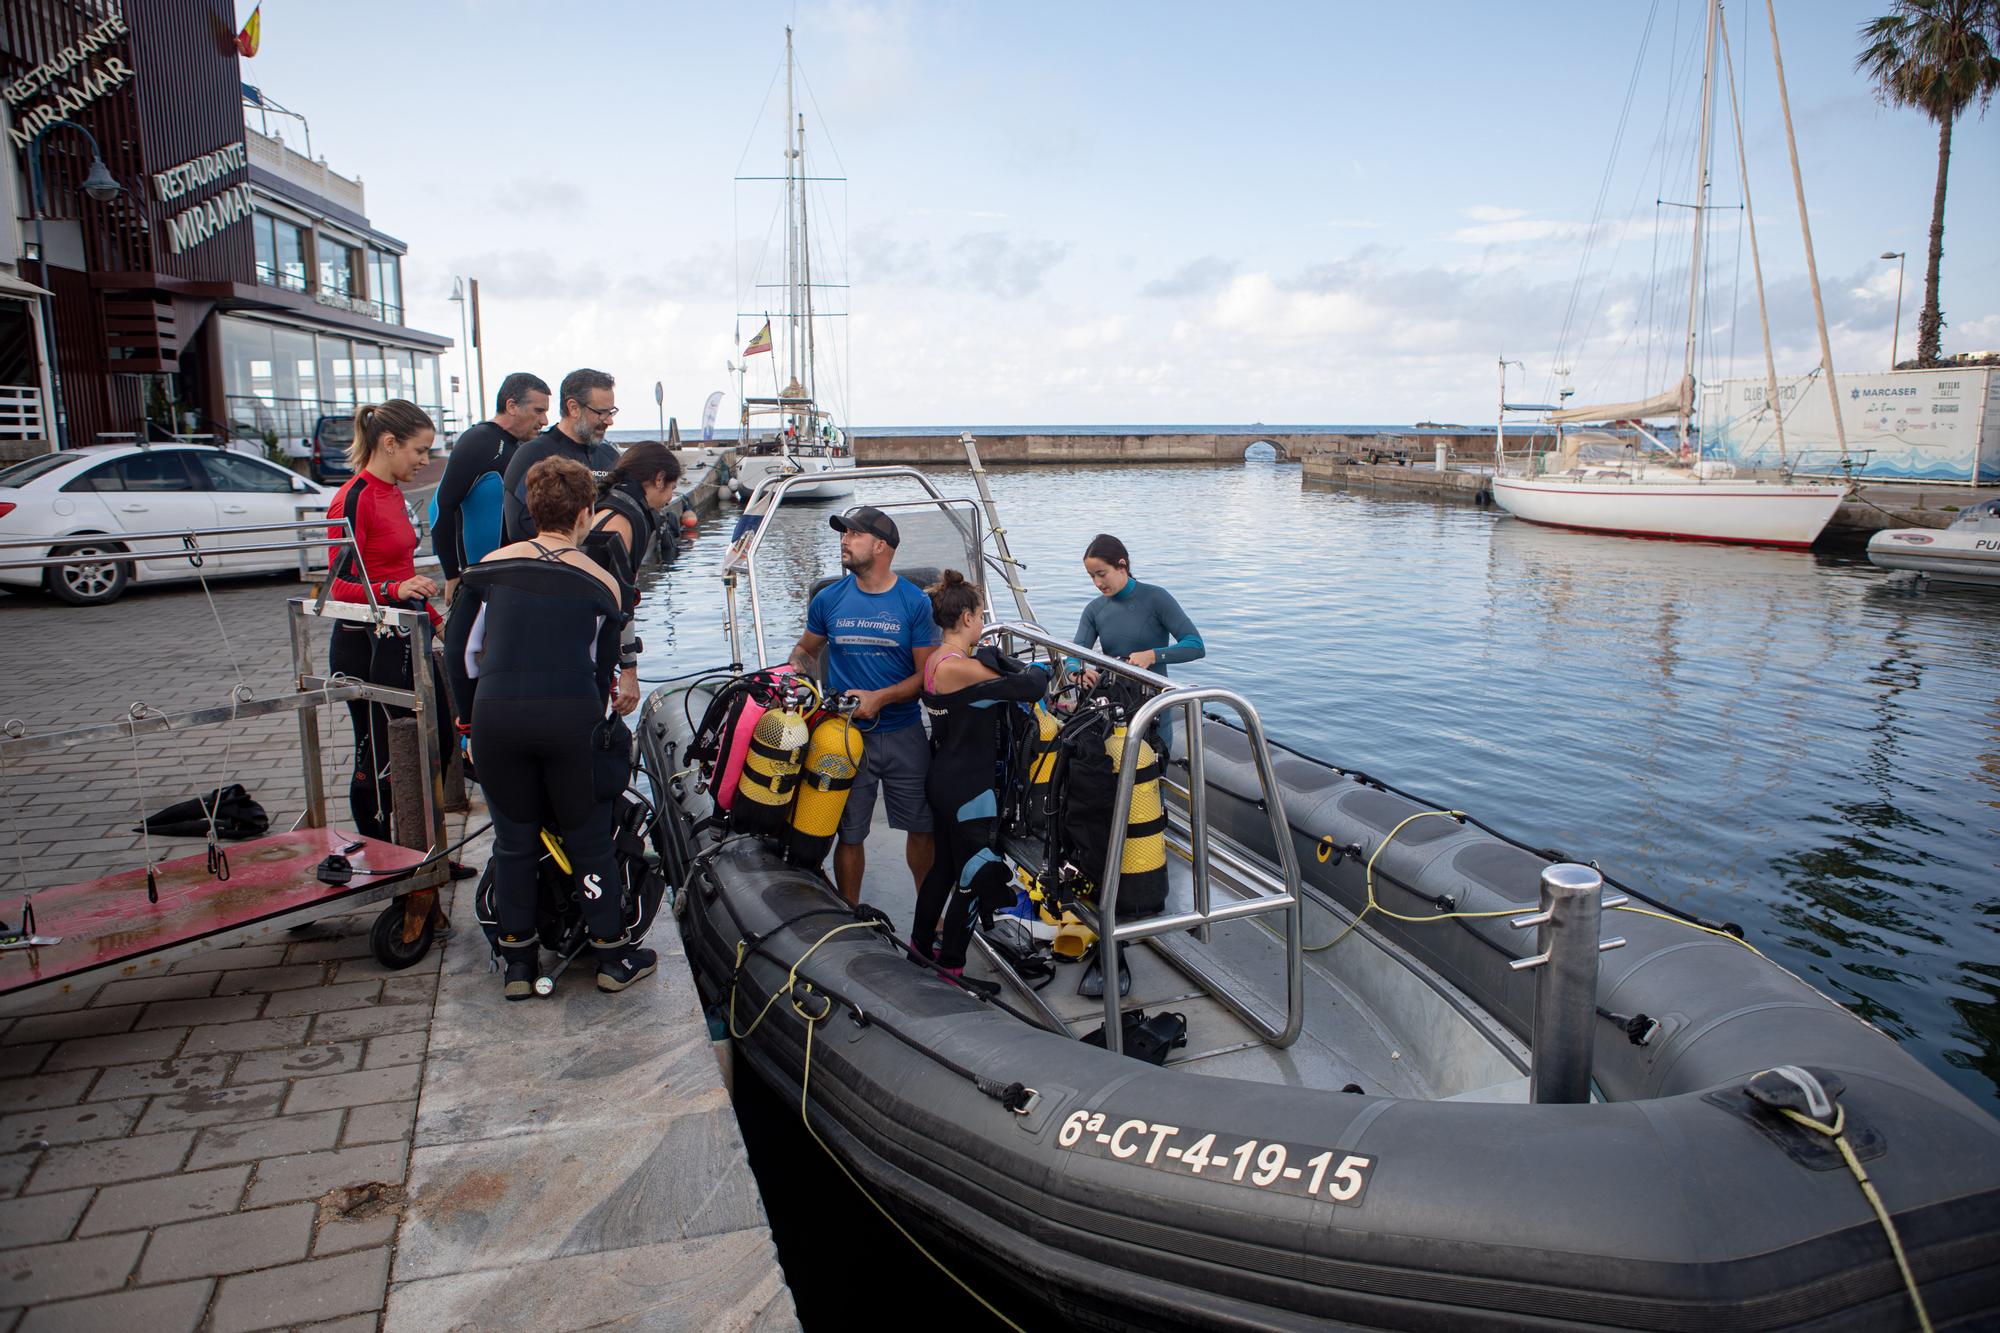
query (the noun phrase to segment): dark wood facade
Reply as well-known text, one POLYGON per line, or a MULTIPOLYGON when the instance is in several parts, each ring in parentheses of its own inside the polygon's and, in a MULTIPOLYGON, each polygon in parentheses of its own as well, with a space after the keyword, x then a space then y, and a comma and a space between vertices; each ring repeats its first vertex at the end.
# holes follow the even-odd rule
POLYGON ((92 161, 88 140, 67 126, 48 128, 38 147, 44 182, 39 210, 48 234, 49 264, 22 263, 22 274, 50 289, 62 405, 70 444, 88 443, 101 432, 144 430, 149 404, 165 398, 199 413, 203 430, 226 431, 215 311, 248 310, 305 326, 350 330, 416 346, 447 347, 450 341, 315 305, 310 296, 258 285, 254 223, 227 198, 248 199, 252 172, 248 160, 166 200, 154 176, 245 142, 242 102, 243 67, 235 44, 238 22, 234 0, 0 0, 0 93, 6 94, 10 152, 16 153, 24 189, 31 178, 27 136, 56 113, 88 129, 122 191, 107 202, 92 201, 81 188, 92 161), (224 224, 178 248, 172 243, 174 218, 210 202, 223 211, 224 224), (106 38, 107 24, 124 30, 106 38))

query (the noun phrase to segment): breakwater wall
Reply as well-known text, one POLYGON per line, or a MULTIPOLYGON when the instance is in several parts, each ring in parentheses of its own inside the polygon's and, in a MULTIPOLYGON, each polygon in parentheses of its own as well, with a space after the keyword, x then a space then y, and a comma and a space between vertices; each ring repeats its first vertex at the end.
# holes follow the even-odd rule
POLYGON ((1370 462, 1353 454, 1320 454, 1307 457, 1303 464, 1303 481, 1354 489, 1469 503, 1490 502, 1490 478, 1486 473, 1448 469, 1440 473, 1429 465, 1414 466, 1385 462, 1370 462))
MULTIPOLYGON (((1320 454, 1356 455, 1369 461, 1432 457, 1438 442, 1444 442, 1451 457, 1472 461, 1491 461, 1493 432, 1476 428, 1454 428, 1432 431, 1416 427, 1346 431, 1181 431, 1080 433, 974 432, 983 462, 994 464, 1239 463, 1250 446, 1268 443, 1284 461, 1299 462, 1320 454)), ((965 455, 957 433, 876 435, 860 428, 850 433, 858 463, 963 464, 965 455)))

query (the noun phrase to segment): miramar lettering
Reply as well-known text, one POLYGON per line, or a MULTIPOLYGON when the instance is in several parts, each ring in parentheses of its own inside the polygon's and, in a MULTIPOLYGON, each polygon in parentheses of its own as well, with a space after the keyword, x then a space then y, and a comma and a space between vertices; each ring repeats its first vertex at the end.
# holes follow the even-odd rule
POLYGON ((54 57, 0 89, 0 97, 17 109, 16 123, 8 127, 8 136, 17 147, 28 148, 37 134, 64 117, 78 112, 133 77, 134 71, 121 57, 107 56, 98 64, 87 63, 93 55, 128 31, 122 14, 114 14, 91 29, 77 42, 64 48, 54 57), (53 88, 54 96, 31 106, 23 105, 40 94, 45 97, 53 88))
POLYGON ((250 215, 252 210, 250 189, 247 184, 232 187, 211 198, 198 203, 167 220, 169 250, 176 255, 206 241, 250 215))

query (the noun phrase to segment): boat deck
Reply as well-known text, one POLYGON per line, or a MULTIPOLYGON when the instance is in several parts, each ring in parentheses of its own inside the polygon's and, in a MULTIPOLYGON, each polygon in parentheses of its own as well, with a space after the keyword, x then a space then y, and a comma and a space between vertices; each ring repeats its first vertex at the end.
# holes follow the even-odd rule
MULTIPOLYGON (((1387 1012, 1337 966, 1339 950, 1304 955, 1305 1025, 1294 1045, 1274 1048, 1188 974, 1190 967, 1222 978, 1280 1021, 1284 1012, 1284 950, 1278 934, 1283 918, 1273 916, 1271 930, 1253 919, 1217 924, 1206 946, 1189 933, 1164 936, 1125 946, 1133 984, 1120 1009, 1180 1012, 1188 1019, 1187 1044, 1171 1052, 1166 1063, 1192 1073, 1338 1091, 1353 1085, 1365 1093, 1428 1100, 1446 1097, 1526 1102, 1527 1078, 1480 1079, 1477 1087, 1442 1086, 1416 1054, 1441 1036, 1412 1011, 1387 1012)), ((863 897, 905 929, 914 912, 915 890, 904 858, 904 835, 888 828, 880 806, 868 839, 863 897)), ((1037 993, 1042 1003, 1079 1038, 1102 1027, 1103 1000, 1078 995, 1084 964, 1059 959, 1054 976, 1037 993)), ((1348 922, 1316 903, 1306 912, 1306 946, 1329 942, 1348 922)), ((1187 861, 1170 856, 1168 913, 1192 909, 1191 876, 1187 861)), ((1020 1010, 1025 999, 975 946, 966 975, 1002 985, 1002 1000, 1020 1010)), ((1362 928, 1338 947, 1352 956, 1381 947, 1362 928)))

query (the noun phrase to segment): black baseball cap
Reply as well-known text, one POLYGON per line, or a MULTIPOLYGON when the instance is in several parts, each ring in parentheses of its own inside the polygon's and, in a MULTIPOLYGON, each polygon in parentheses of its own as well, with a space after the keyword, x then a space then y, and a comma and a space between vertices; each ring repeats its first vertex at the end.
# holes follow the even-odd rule
POLYGON ((837 531, 844 532, 851 531, 876 537, 896 549, 900 544, 899 532, 893 521, 880 510, 871 506, 858 506, 841 514, 833 516, 829 519, 830 526, 837 531))

